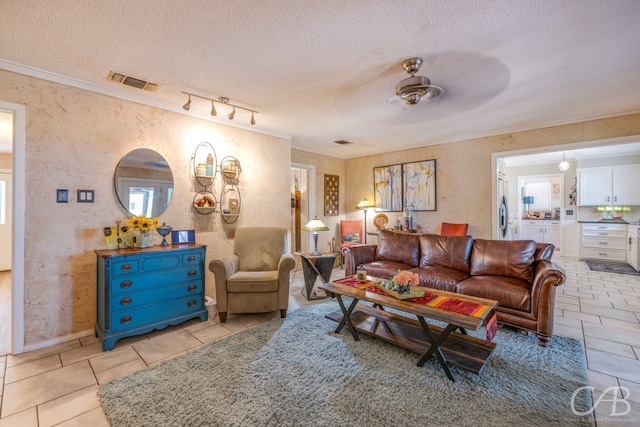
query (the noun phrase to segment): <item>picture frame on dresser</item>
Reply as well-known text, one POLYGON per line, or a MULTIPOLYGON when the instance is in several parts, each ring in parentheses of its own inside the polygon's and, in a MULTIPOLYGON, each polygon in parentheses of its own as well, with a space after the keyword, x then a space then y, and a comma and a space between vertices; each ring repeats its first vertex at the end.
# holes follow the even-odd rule
POLYGON ((432 159, 406 163, 402 164, 402 189, 404 207, 413 207, 414 211, 437 211, 436 182, 436 160, 432 159))
POLYGON ((374 175, 374 198, 375 212, 384 211, 391 212, 403 210, 402 183, 402 164, 374 167, 373 171, 374 175))

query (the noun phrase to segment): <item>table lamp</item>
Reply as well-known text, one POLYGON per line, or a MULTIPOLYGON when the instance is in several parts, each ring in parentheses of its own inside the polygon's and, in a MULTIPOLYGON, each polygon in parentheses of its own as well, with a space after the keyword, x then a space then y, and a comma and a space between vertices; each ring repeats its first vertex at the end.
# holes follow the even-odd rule
POLYGON ((366 197, 354 208, 364 210, 364 242, 366 245, 367 241, 367 210, 374 207, 375 206, 372 202, 368 201, 366 197))
POLYGON ((322 253, 318 251, 317 245, 318 241, 318 231, 327 231, 330 229, 320 220, 316 216, 313 220, 309 221, 304 228, 306 230, 311 230, 313 235, 314 243, 314 251, 309 254, 313 255, 322 255, 322 253))
POLYGON ((534 204, 534 197, 532 196, 525 196, 523 199, 523 204, 525 204, 527 208, 527 217, 529 217, 529 209, 530 205, 534 204))

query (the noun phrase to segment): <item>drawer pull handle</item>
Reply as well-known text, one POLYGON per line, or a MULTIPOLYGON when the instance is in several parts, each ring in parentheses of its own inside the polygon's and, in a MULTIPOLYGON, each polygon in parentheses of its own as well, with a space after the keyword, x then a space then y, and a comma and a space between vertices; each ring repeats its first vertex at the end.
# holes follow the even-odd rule
POLYGON ((603 256, 607 256, 610 254, 606 253, 600 253, 598 255, 603 256))
POLYGON ((188 259, 189 262, 194 262, 196 261, 196 257, 192 255, 193 256, 189 256, 188 259))
POLYGON ((131 303, 132 302, 132 298, 130 297, 125 297, 120 300, 120 304, 123 305, 127 305, 131 303))
POLYGON ((131 270, 132 266, 129 264, 124 264, 121 266, 121 270, 124 271, 126 271, 131 270))
POLYGON ((600 245, 606 245, 609 243, 605 242, 599 242, 600 245))
POLYGON ((192 285, 189 285, 187 289, 188 289, 189 292, 195 291, 197 288, 198 287, 194 284, 190 284, 192 285))
POLYGON ((191 277, 192 277, 197 275, 197 271, 195 270, 191 270, 188 272, 188 276, 191 277))
POLYGON ((189 306, 187 307, 192 307, 196 305, 196 300, 189 300, 187 304, 189 306))
POLYGON ((603 236, 607 236, 609 234, 607 233, 599 233, 599 235, 603 236))
POLYGON ((128 316, 124 316, 120 319, 120 323, 125 324, 127 324, 131 322, 132 320, 132 316, 126 315, 128 316))
POLYGON ((123 288, 128 288, 132 286, 132 284, 131 280, 126 280, 122 282, 121 281, 120 287, 123 288))

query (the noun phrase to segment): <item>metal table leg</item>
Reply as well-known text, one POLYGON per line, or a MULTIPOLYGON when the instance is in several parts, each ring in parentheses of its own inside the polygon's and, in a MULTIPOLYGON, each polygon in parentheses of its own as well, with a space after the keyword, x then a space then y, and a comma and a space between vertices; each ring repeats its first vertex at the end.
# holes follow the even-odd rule
POLYGON ((451 332, 456 329, 456 325, 448 324, 446 327, 439 335, 436 340, 433 335, 426 321, 421 316, 417 316, 422 328, 430 343, 430 348, 420 359, 417 363, 417 366, 423 367, 426 362, 429 359, 435 354, 440 364, 444 370, 447 376, 451 381, 455 381, 455 378, 453 374, 450 370, 443 353, 440 348, 440 346, 451 332))
POLYGON ((355 341, 359 340, 357 333, 354 326, 351 321, 350 316, 353 310, 357 304, 359 300, 354 298, 348 309, 346 309, 341 295, 336 295, 336 299, 337 299, 343 314, 343 317, 337 328, 336 327, 335 333, 339 333, 345 324, 346 324, 352 335, 355 341))

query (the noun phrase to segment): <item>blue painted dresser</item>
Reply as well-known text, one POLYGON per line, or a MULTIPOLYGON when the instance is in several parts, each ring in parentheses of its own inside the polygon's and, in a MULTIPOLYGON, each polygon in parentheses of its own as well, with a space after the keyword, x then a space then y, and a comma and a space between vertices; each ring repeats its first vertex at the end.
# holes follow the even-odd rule
POLYGON ((96 250, 97 258, 97 323, 95 327, 96 336, 102 338, 104 351, 113 349, 117 340, 126 337, 146 333, 156 329, 161 329, 197 317, 204 321, 209 318, 205 305, 205 276, 204 267, 206 246, 195 244, 181 244, 183 245, 158 246, 142 249, 96 250))

